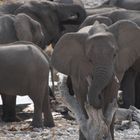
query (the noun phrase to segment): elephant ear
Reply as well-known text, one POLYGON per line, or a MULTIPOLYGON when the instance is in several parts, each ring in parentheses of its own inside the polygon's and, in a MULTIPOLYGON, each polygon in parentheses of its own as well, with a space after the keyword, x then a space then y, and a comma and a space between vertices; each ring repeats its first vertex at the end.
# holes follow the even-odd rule
POLYGON ((38 45, 44 38, 44 35, 42 31, 41 26, 38 22, 34 20, 30 17, 28 15, 21 13, 23 14, 20 14, 16 15, 14 23, 15 28, 18 39, 20 40, 33 42, 38 45))
POLYGON ((79 74, 80 71, 80 75, 85 76, 89 75, 91 72, 92 66, 88 60, 85 54, 85 42, 84 44, 86 37, 87 39, 87 34, 81 33, 68 33, 66 34, 60 38, 60 39, 57 43, 55 47, 53 52, 51 61, 54 67, 59 71, 67 75, 73 76, 77 77, 79 74))
POLYGON ((122 20, 120 21, 119 21, 109 27, 109 31, 113 33, 116 39, 119 50, 118 57, 116 65, 116 70, 120 72, 125 72, 128 68, 132 66, 136 60, 140 57, 140 30, 139 26, 135 23, 131 21, 126 20, 122 20))
POLYGON ((33 38, 33 37, 30 24, 29 19, 24 15, 26 14, 18 14, 15 18, 14 24, 16 32, 18 39, 24 41, 28 41, 32 42, 33 38))

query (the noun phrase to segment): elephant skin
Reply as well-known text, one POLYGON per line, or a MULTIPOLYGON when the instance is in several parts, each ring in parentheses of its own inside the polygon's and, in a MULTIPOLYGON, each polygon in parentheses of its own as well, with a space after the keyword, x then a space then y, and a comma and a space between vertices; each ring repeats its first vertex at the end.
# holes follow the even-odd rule
POLYGON ((49 63, 44 52, 36 46, 31 43, 27 42, 16 42, 16 43, 5 45, 1 45, 0 50, 0 62, 1 66, 0 75, 1 79, 0 80, 0 92, 3 94, 13 96, 18 95, 22 96, 27 95, 31 98, 34 104, 34 113, 33 120, 31 125, 34 127, 41 127, 43 126, 42 119, 42 111, 44 114, 44 125, 48 127, 50 127, 54 126, 53 118, 51 112, 50 107, 48 90, 49 90, 48 82, 49 70, 49 63))
MULTIPOLYGON (((106 26, 105 24, 100 24, 97 22, 93 25, 82 28, 79 32, 75 33, 68 33, 63 36, 57 43, 52 56, 52 63, 55 68, 62 73, 71 76, 72 80, 73 88, 77 98, 83 110, 85 110, 84 107, 85 101, 89 102, 92 106, 98 109, 102 107, 104 114, 108 105, 113 99, 117 97, 117 95, 119 88, 119 82, 121 82, 125 72, 132 66, 140 56, 140 45, 139 47, 140 42, 139 38, 140 34, 140 29, 138 25, 133 22, 127 20, 123 20, 115 23, 110 26, 106 26)), ((80 136, 80 140, 83 139, 82 133, 80 136)), ((113 131, 112 133, 112 140, 113 138, 113 131)), ((111 131, 113 130, 111 127, 111 131)))

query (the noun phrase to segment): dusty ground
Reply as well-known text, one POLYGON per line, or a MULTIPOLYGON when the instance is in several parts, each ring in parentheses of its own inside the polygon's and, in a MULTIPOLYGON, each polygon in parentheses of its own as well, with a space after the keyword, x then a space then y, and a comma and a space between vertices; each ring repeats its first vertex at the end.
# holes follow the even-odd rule
MULTIPOLYGON (((33 113, 33 104, 27 105, 18 105, 17 108, 17 112, 19 117, 22 118, 23 121, 19 122, 7 123, 0 121, 0 140, 67 140, 78 140, 78 126, 74 119, 71 116, 67 109, 66 109, 61 101, 61 98, 59 93, 57 91, 57 99, 59 102, 52 100, 52 106, 53 116, 55 121, 55 125, 57 125, 53 128, 35 129, 30 128, 29 125, 31 121, 33 113)), ((115 140, 140 140, 140 132, 139 125, 138 123, 133 121, 131 122, 123 121, 123 123, 116 124, 115 127, 115 140)))

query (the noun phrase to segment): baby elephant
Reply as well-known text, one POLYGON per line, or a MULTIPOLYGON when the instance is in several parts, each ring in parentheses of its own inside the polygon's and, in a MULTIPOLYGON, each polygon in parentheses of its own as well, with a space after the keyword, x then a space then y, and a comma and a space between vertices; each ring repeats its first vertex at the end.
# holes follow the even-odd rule
POLYGON ((53 118, 51 113, 49 100, 48 89, 49 63, 46 54, 39 48, 33 44, 28 42, 14 42, 16 43, 5 45, 1 45, 0 48, 0 93, 7 95, 18 95, 22 96, 27 95, 31 98, 34 104, 34 111, 33 120, 31 125, 34 127, 41 127, 43 126, 42 119, 42 111, 44 114, 44 126, 51 127, 55 126, 54 125, 53 118))

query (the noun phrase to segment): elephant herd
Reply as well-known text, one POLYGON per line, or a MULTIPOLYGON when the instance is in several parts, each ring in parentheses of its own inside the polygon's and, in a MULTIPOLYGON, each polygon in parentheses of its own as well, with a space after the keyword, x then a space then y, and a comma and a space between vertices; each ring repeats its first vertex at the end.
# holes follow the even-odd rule
POLYGON ((68 76, 67 83, 70 99, 76 99, 74 103, 76 109, 74 109, 76 115, 81 110, 82 115, 77 115, 80 124, 79 139, 82 140, 114 140, 114 135, 113 128, 116 104, 116 101, 118 90, 122 90, 122 104, 119 106, 127 108, 131 105, 135 105, 136 107, 140 108, 139 86, 140 82, 140 69, 139 65, 140 53, 140 1, 126 0, 108 0, 104 5, 99 7, 98 11, 108 5, 110 8, 110 5, 121 7, 113 11, 101 12, 94 14, 89 14, 80 0, 76 1, 68 0, 67 2, 63 0, 44 0, 39 2, 34 0, 26 2, 22 2, 6 3, 0 6, 0 63, 1 67, 0 72, 0 91, 3 103, 3 111, 2 120, 7 122, 12 121, 17 121, 15 108, 16 104, 16 95, 28 95, 32 100, 34 104, 34 111, 33 120, 31 124, 34 127, 43 127, 41 126, 53 127, 54 123, 50 107, 48 79, 50 67, 52 66, 58 71, 68 76), (44 50, 51 43, 54 49, 50 60, 44 50), (42 112, 44 115, 44 125, 42 119, 42 112), (82 118, 88 122, 83 124, 82 118), (101 121, 97 121, 100 113, 100 116, 101 121), (100 124, 102 121, 102 127, 100 124), (76 105, 78 105, 79 110, 76 105), (94 121, 96 125, 93 124, 94 121))
POLYGON ((0 35, 1 63, 1 78, 0 82, 1 84, 0 88, 3 104, 3 111, 2 120, 6 121, 6 122, 18 120, 15 109, 16 101, 16 95, 28 95, 33 100, 34 104, 34 114, 33 119, 32 126, 37 127, 43 126, 42 119, 42 111, 44 114, 44 125, 50 127, 54 126, 52 115, 50 110, 49 99, 48 78, 50 65, 49 59, 47 59, 46 55, 43 51, 47 45, 51 44, 54 45, 63 34, 68 31, 67 26, 73 28, 70 30, 75 30, 80 23, 84 20, 86 16, 86 12, 81 6, 77 5, 67 5, 59 4, 47 1, 38 2, 36 1, 11 3, 6 3, 0 6, 0 35))

